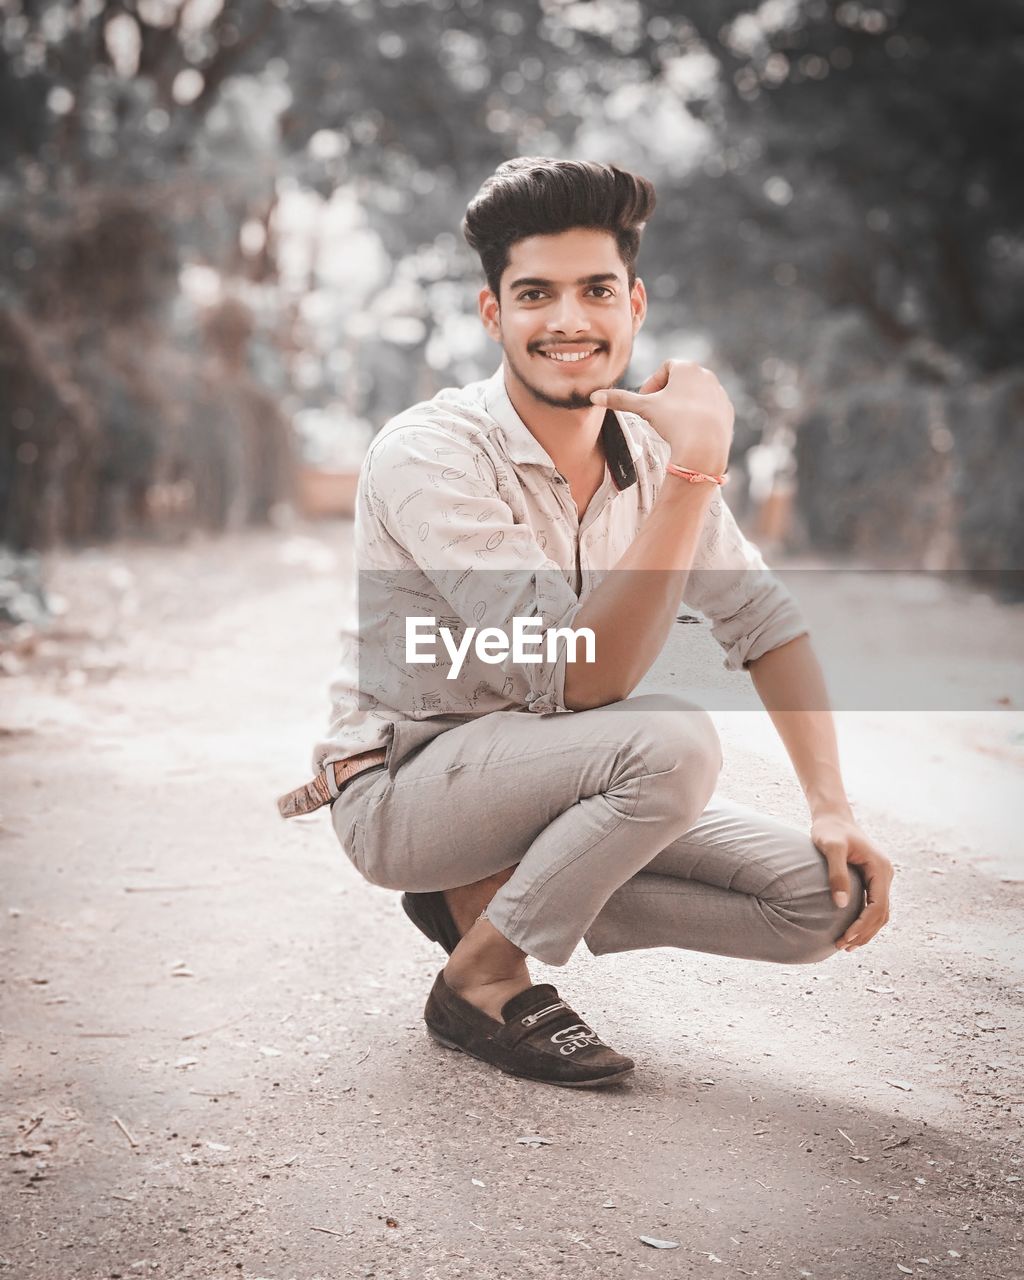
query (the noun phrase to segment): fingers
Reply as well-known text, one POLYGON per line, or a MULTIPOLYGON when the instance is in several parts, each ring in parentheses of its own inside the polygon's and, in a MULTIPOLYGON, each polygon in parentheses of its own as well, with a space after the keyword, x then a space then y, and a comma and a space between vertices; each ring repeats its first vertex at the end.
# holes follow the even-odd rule
POLYGON ((659 368, 644 381, 638 389, 640 394, 651 394, 661 390, 668 384, 673 362, 665 361, 659 368))
POLYGON ((889 892, 893 877, 893 867, 886 857, 854 826, 825 819, 813 824, 812 833, 813 842, 827 861, 829 889, 836 906, 843 910, 850 902, 850 866, 855 867, 864 883, 865 891, 864 908, 835 943, 836 950, 850 951, 864 945, 872 939, 889 920, 889 892))
POLYGON ((853 951, 869 942, 889 920, 888 905, 874 904, 867 907, 835 943, 837 950, 853 951))
POLYGON ((616 410, 632 412, 644 417, 650 410, 649 399, 647 395, 616 388, 595 390, 590 397, 592 404, 603 406, 616 410))
POLYGON ((649 396, 663 390, 668 384, 674 370, 695 370, 710 377, 715 377, 710 371, 692 362, 673 360, 667 360, 641 384, 636 393, 617 388, 602 389, 594 392, 590 397, 592 403, 619 410, 634 412, 644 415, 643 397, 649 396))
POLYGON ((835 945, 838 950, 851 951, 868 943, 889 921, 889 905, 888 880, 877 878, 868 882, 865 908, 857 919, 855 919, 835 945))

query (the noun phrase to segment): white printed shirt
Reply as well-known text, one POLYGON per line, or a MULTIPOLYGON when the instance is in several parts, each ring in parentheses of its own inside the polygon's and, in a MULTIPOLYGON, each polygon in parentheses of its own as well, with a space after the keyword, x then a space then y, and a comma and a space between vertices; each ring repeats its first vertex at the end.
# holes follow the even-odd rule
MULTIPOLYGON (((518 707, 540 714, 564 712, 565 645, 551 661, 487 664, 470 651, 456 680, 445 678, 451 666, 439 639, 435 664, 417 665, 406 662, 404 620, 409 615, 432 616, 458 634, 463 627, 497 626, 510 636, 514 617, 538 618, 545 627, 569 627, 584 600, 627 549, 647 517, 665 477, 670 448, 646 421, 633 413, 607 411, 602 433, 606 459, 605 478, 580 520, 567 482, 511 405, 501 368, 489 379, 441 391, 390 420, 370 445, 361 471, 356 506, 354 547, 360 600, 342 631, 343 657, 331 685, 332 714, 327 736, 315 746, 314 768, 383 745, 410 727, 423 740, 465 718, 518 707)), ((681 603, 708 618, 729 670, 736 670, 807 630, 793 599, 742 533, 720 491, 711 502, 681 603)))

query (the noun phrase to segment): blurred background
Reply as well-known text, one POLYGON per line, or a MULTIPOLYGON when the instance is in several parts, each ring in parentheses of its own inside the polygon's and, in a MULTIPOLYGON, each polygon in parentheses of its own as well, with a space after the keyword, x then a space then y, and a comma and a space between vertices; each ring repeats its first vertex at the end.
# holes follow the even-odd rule
MULTIPOLYGON (((1020 1089, 1024 567, 1020 480, 1024 438, 1024 3, 1001 0, 0 0, 0 981, 4 1002, 0 1269, 31 1277, 404 1276, 637 1277, 651 1259, 639 1230, 682 1243, 662 1274, 775 1274, 1017 1276, 1020 1089), (613 1031, 624 1016, 648 1082, 619 1108, 560 1107, 473 1070, 444 1081, 415 1029, 438 962, 398 907, 341 856, 325 812, 281 824, 273 800, 308 777, 310 749, 323 732, 353 538, 346 514, 366 444, 391 415, 442 387, 489 375, 499 361, 475 314, 481 275, 458 230, 467 201, 498 163, 518 153, 603 159, 649 176, 659 197, 638 261, 652 303, 630 376, 638 380, 668 356, 697 357, 718 371, 738 407, 728 502, 807 608, 836 704, 846 790, 866 831, 898 866, 893 923, 871 947, 821 974, 683 953, 573 961, 568 988, 613 1031)), ((642 692, 682 691, 711 710, 724 747, 723 794, 793 825, 807 822, 804 794, 747 675, 727 672, 708 628, 684 612, 642 692)))
POLYGON ((653 304, 633 362, 638 378, 668 355, 700 358, 720 371, 739 409, 730 501, 750 533, 769 549, 916 568, 980 570, 1008 584, 1024 561, 1018 474, 1024 431, 1024 97, 1024 10, 1012 0, 910 2, 667 0, 110 0, 4 0, 0 73, 0 529, 8 620, 32 609, 32 551, 128 538, 165 542, 321 514, 344 514, 365 444, 389 416, 442 387, 490 374, 499 356, 475 318, 479 271, 458 230, 467 200, 500 160, 519 153, 595 158, 637 170, 655 181, 659 201, 639 258, 653 304))

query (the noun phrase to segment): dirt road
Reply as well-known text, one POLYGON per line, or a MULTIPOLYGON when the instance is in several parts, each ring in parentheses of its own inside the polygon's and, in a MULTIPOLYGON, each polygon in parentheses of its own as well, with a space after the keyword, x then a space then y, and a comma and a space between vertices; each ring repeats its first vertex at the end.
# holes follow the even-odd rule
MULTIPOLYGON (((9 664, 0 684, 3 1066, 0 1275, 50 1280, 141 1276, 286 1280, 460 1277, 802 1277, 861 1280, 939 1273, 988 1280, 1024 1276, 1021 1041, 1022 905, 1019 780, 1024 744, 1021 712, 840 716, 857 813, 899 866, 893 924, 870 947, 815 967, 784 968, 664 951, 595 960, 582 950, 564 971, 536 967, 537 980, 555 980, 610 1041, 638 1059, 636 1084, 613 1094, 576 1093, 512 1080, 434 1046, 421 1029, 422 1002, 443 957, 407 925, 395 895, 363 884, 336 847, 325 815, 286 826, 276 817, 274 795, 301 779, 324 712, 346 528, 57 557, 48 574, 69 608, 52 638, 9 664)), ((722 790, 804 825, 803 801, 762 713, 716 714, 727 750, 722 790)), ((1020 610, 995 606, 990 620, 1009 644, 1020 610)))

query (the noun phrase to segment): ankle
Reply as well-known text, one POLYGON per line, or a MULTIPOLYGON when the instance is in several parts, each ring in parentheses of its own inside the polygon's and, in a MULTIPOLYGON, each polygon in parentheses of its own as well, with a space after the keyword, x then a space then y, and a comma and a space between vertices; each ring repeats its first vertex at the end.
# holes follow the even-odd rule
POLYGON ((532 982, 524 963, 521 971, 497 976, 490 976, 472 973, 461 977, 449 975, 447 966, 444 972, 445 984, 463 1000, 481 1010, 497 1022, 503 1022, 503 1009, 509 1000, 532 986, 532 982))
POLYGON ((444 890, 443 894, 446 904, 459 933, 464 935, 474 925, 497 891, 511 876, 516 866, 511 866, 473 883, 444 890))
POLYGON ((452 989, 498 985, 525 980, 529 983, 529 972, 525 960, 513 965, 502 966, 484 965, 473 963, 461 963, 452 956, 444 968, 445 980, 452 989))
POLYGON ((529 977, 525 954, 496 930, 485 917, 478 920, 461 940, 449 958, 444 973, 449 986, 458 990, 520 982, 529 985, 529 977))
POLYGON ((512 956, 462 947, 461 943, 449 958, 444 970, 447 983, 454 988, 499 984, 511 981, 517 981, 529 976, 526 960, 521 951, 512 956))

